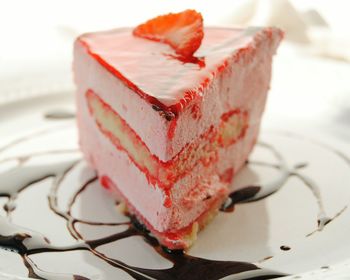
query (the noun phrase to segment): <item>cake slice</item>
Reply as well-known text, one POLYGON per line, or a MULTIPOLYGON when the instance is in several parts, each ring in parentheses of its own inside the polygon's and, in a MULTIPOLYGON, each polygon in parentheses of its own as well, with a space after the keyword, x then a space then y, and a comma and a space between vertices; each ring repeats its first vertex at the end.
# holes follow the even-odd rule
POLYGON ((203 29, 200 14, 190 10, 177 14, 172 14, 156 18, 136 28, 121 28, 109 31, 84 34, 76 40, 74 50, 74 71, 77 88, 77 115, 81 149, 90 165, 96 169, 102 185, 113 192, 126 206, 129 212, 148 228, 161 244, 171 249, 184 249, 192 245, 197 233, 215 214, 228 195, 228 187, 236 172, 241 168, 255 144, 270 82, 272 57, 283 35, 278 28, 252 28, 242 29, 209 27, 203 29))

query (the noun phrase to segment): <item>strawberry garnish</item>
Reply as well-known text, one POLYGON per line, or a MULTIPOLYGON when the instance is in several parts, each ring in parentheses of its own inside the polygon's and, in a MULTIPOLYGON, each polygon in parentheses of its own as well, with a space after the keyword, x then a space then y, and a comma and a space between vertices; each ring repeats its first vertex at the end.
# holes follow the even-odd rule
POLYGON ((203 36, 203 20, 202 15, 194 10, 186 10, 179 13, 171 13, 166 15, 162 15, 152 19, 138 26, 133 30, 133 34, 136 36, 168 44, 175 50, 178 55, 185 57, 191 57, 196 50, 200 47, 203 36))

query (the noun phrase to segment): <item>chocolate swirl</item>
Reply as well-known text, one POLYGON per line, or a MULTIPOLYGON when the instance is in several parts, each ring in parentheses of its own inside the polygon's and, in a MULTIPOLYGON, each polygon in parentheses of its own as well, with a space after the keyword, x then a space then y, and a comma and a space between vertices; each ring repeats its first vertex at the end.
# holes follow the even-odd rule
MULTIPOLYGON (((36 153, 3 159, 0 164, 13 160, 17 161, 17 167, 8 171, 0 173, 0 179, 2 183, 0 187, 0 196, 8 198, 4 208, 8 217, 0 217, 0 246, 4 249, 14 251, 22 257, 24 264, 27 268, 29 277, 41 279, 89 279, 81 275, 60 274, 43 271, 32 261, 31 256, 39 253, 62 252, 80 250, 87 251, 117 269, 121 269, 136 279, 204 279, 218 279, 235 274, 236 279, 270 279, 284 276, 285 274, 260 268, 256 264, 238 261, 218 261, 191 256, 182 251, 171 251, 161 246, 158 242, 134 217, 129 217, 129 222, 119 223, 109 223, 89 221, 75 218, 72 214, 72 208, 81 194, 97 181, 97 175, 86 178, 77 189, 71 199, 67 209, 60 209, 58 202, 59 189, 65 178, 81 164, 82 160, 77 150, 69 149, 36 153), (16 199, 20 193, 34 184, 48 178, 54 178, 48 197, 50 209, 58 216, 65 219, 67 229, 76 242, 68 246, 55 246, 44 236, 40 233, 23 228, 10 222, 12 212, 16 210, 16 199), (127 238, 132 236, 141 236, 146 243, 151 245, 154 251, 164 258, 173 263, 172 268, 160 269, 149 269, 132 266, 121 261, 107 256, 98 251, 98 247, 127 238), (86 240, 76 227, 77 223, 99 226, 117 226, 122 225, 128 227, 123 231, 97 239, 86 240), (30 159, 44 155, 54 156, 58 154, 69 154, 71 159, 33 167, 26 164, 30 159)), ((298 170, 307 167, 306 163, 299 164, 289 169, 283 158, 273 146, 260 142, 260 146, 270 150, 278 161, 277 165, 263 162, 251 162, 247 164, 265 165, 280 171, 278 176, 266 184, 243 187, 231 193, 227 201, 220 209, 225 212, 232 212, 236 204, 249 202, 264 198, 278 191, 290 177, 295 177, 301 180, 313 193, 319 206, 319 227, 316 231, 320 230, 335 218, 339 216, 346 208, 332 218, 326 216, 317 186, 311 179, 299 173, 298 170)), ((51 128, 16 140, 0 149, 0 153, 19 144, 51 132, 51 128)))

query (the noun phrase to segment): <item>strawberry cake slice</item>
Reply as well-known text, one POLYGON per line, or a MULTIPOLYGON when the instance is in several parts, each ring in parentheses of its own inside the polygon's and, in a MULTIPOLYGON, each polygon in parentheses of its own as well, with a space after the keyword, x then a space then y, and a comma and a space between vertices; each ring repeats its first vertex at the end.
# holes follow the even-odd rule
POLYGON ((126 207, 128 212, 145 225, 161 244, 171 249, 182 249, 190 247, 199 231, 215 214, 228 195, 228 187, 234 176, 244 163, 255 144, 270 82, 272 57, 284 34, 278 28, 249 28, 245 29, 212 27, 204 28, 201 14, 189 9, 180 13, 160 16, 134 28, 121 28, 109 31, 84 34, 76 40, 74 50, 74 71, 77 88, 77 114, 81 148, 87 160, 98 173, 102 185, 113 192, 126 207))

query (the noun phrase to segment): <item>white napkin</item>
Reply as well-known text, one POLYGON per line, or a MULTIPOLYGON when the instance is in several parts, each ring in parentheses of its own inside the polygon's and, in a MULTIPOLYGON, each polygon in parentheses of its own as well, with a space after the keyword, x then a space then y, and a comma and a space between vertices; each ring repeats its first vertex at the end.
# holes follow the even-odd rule
POLYGON ((285 31, 287 40, 296 43, 300 44, 307 48, 311 53, 322 56, 339 60, 350 61, 350 33, 343 34, 343 30, 337 30, 329 26, 326 21, 316 9, 304 11, 300 11, 287 0, 247 0, 236 10, 231 19, 231 24, 244 25, 271 26, 276 26, 281 28, 285 31))

